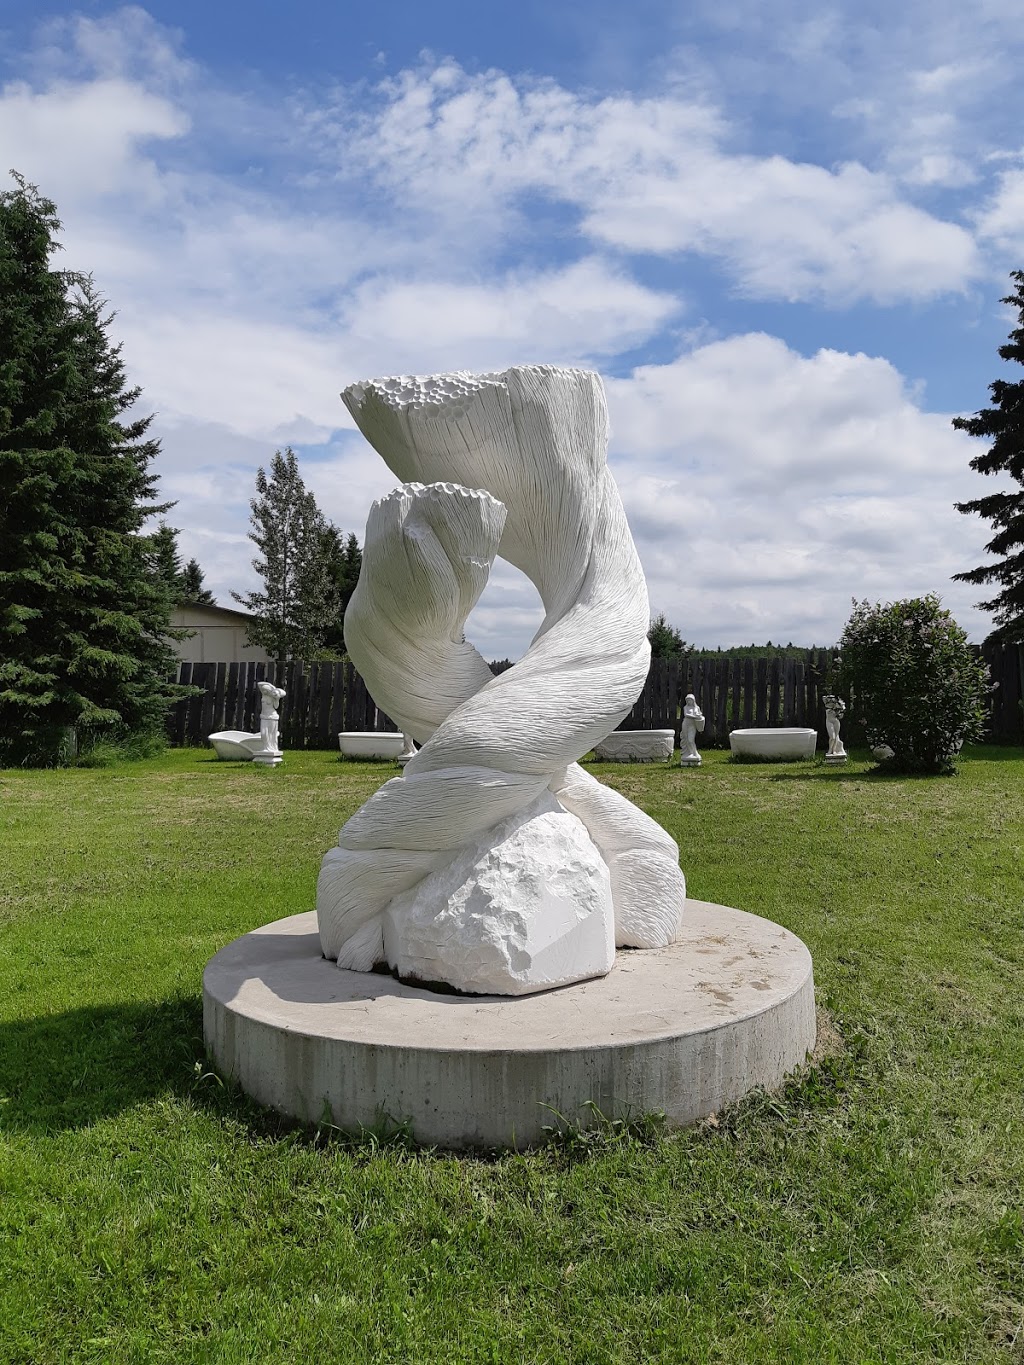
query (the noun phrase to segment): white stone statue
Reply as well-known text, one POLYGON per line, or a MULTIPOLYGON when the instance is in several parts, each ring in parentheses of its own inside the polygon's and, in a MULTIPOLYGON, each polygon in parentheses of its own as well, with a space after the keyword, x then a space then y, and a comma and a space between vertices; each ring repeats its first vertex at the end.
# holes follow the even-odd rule
POLYGON ((702 760, 696 746, 696 734, 705 730, 705 716, 696 701, 694 693, 685 695, 681 725, 681 749, 680 766, 701 766, 702 760))
POLYGON ((579 767, 578 760, 629 714, 649 672, 648 601, 641 567, 606 460, 607 412, 601 379, 590 372, 531 365, 496 374, 390 378, 353 385, 342 395, 361 430, 403 484, 370 509, 359 581, 345 615, 346 647, 376 703, 421 746, 400 777, 385 783, 345 825, 322 864, 316 901, 322 949, 341 966, 365 971, 384 961, 403 977, 445 982, 463 991, 518 995, 606 973, 618 946, 654 947, 674 940, 686 897, 676 844, 651 818, 579 767), (547 615, 525 657, 496 677, 462 632, 498 553, 522 570, 537 586, 547 615))
POLYGON ((266 681, 259 681, 257 686, 261 696, 260 735, 261 746, 253 755, 253 761, 268 766, 275 766, 282 761, 282 753, 279 746, 279 713, 277 709, 278 703, 287 695, 285 691, 266 681))
POLYGON ((415 743, 411 734, 404 732, 402 735, 402 750, 397 757, 398 763, 404 768, 407 763, 414 757, 417 751, 415 743))
POLYGON ((826 763, 839 764, 847 761, 847 754, 840 738, 840 725, 846 709, 846 704, 840 697, 827 693, 822 699, 826 715, 826 728, 828 739, 828 745, 825 757, 826 763))

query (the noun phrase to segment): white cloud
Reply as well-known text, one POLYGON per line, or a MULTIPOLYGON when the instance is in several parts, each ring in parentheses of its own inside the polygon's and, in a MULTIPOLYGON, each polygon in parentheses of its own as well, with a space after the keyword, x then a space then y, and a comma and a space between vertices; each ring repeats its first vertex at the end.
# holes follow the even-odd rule
POLYGON ((87 74, 103 80, 143 73, 150 82, 163 86, 176 86, 198 74, 198 67, 182 55, 183 34, 158 22, 142 7, 128 3, 94 19, 78 14, 48 19, 40 23, 35 48, 25 56, 24 62, 37 78, 55 80, 87 74))
POLYGON ((411 366, 422 369, 427 357, 431 368, 482 368, 535 358, 538 338, 542 338, 546 358, 555 363, 586 355, 593 357, 615 354, 648 338, 681 310, 676 297, 644 288, 600 258, 586 258, 563 269, 517 273, 490 283, 435 280, 404 282, 382 277, 358 286, 342 317, 347 333, 374 350, 397 347, 420 359, 411 366))
POLYGON ((578 213, 580 234, 605 246, 636 253, 673 254, 690 251, 719 260, 732 272, 739 290, 758 297, 846 302, 862 297, 882 302, 961 290, 979 269, 970 233, 904 200, 891 178, 852 162, 835 168, 730 151, 728 126, 715 110, 674 96, 588 100, 548 82, 533 85, 493 71, 475 77, 448 63, 404 76, 381 87, 381 107, 375 116, 341 117, 335 133, 350 165, 353 156, 403 203, 456 218, 496 222, 517 207, 522 195, 541 193, 578 213))
POLYGON ((688 639, 714 646, 766 638, 827 645, 838 638, 853 596, 886 600, 937 590, 964 625, 982 637, 989 623, 973 606, 978 590, 949 582, 952 574, 983 561, 984 527, 954 511, 953 502, 978 495, 977 478, 968 468, 973 443, 951 428, 948 416, 920 411, 898 372, 884 359, 825 350, 805 358, 770 336, 740 335, 698 348, 668 365, 639 368, 629 378, 606 380, 613 423, 613 465, 648 578, 653 608, 664 611, 688 639))
POLYGON ((1015 254, 1018 260, 1024 250, 1024 169, 1016 166, 1000 172, 993 194, 979 209, 976 219, 976 227, 980 236, 990 239, 1004 252, 1015 254))
POLYGON ((796 137, 798 145, 829 149, 837 160, 857 159, 887 173, 913 193, 965 187, 976 179, 984 152, 1018 136, 1023 104, 1020 78, 1021 11, 1014 1, 965 5, 954 0, 902 0, 898 6, 879 0, 811 7, 799 0, 733 0, 728 6, 698 0, 684 8, 688 22, 677 25, 688 38, 696 31, 703 41, 690 41, 667 54, 665 70, 680 69, 724 107, 747 111, 751 133, 761 147, 796 137))
POLYGON ((84 84, 59 83, 40 93, 21 80, 7 85, 0 92, 0 153, 3 163, 33 174, 35 166, 45 170, 46 191, 61 202, 73 204, 124 189, 129 183, 141 196, 151 189, 151 172, 139 149, 147 140, 178 138, 188 130, 188 118, 167 99, 121 78, 104 78, 84 84))

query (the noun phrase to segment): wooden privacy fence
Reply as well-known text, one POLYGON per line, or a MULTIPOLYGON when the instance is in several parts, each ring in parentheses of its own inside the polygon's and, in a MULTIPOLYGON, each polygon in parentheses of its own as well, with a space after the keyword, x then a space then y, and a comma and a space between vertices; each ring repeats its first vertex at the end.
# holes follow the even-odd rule
MULTIPOLYGON (((821 745, 828 745, 822 699, 828 669, 836 649, 807 650, 803 657, 685 657, 679 660, 654 660, 643 693, 619 729, 674 729, 678 744, 682 701, 692 691, 705 717, 705 729, 701 738, 702 747, 726 746, 732 728, 799 726, 817 729, 821 745)), ((988 740, 1006 744, 1024 744, 1024 646, 992 644, 979 649, 990 670, 989 722, 988 740)), ((844 735, 855 744, 865 742, 857 724, 855 705, 844 720, 844 735)))
POLYGON ((1010 744, 1024 744, 1024 645, 993 645, 985 645, 980 651, 990 670, 990 681, 993 685, 990 695, 990 739, 995 742, 1010 744))
POLYGON ((820 700, 825 675, 833 650, 808 650, 804 658, 729 657, 721 656, 653 660, 644 691, 620 729, 674 729, 678 744, 682 705, 686 695, 692 692, 706 719, 701 741, 703 747, 726 746, 731 729, 757 727, 805 726, 817 729, 824 738, 824 713, 820 700))
MULTIPOLYGON (((283 665, 232 663, 181 664, 177 681, 201 688, 203 693, 176 705, 168 716, 167 729, 172 744, 203 744, 208 734, 220 730, 258 731, 259 701, 255 683, 268 679, 288 692, 280 705, 282 746, 287 749, 335 748, 340 730, 396 731, 395 723, 377 708, 352 663, 329 662, 308 664, 295 662, 283 665)), ((673 729, 678 743, 682 703, 687 692, 693 692, 706 718, 702 747, 726 746, 731 728, 805 726, 817 729, 822 743, 826 741, 821 697, 832 650, 808 650, 803 657, 684 657, 675 661, 653 660, 645 689, 620 729, 673 729)), ((982 650, 992 676, 990 739, 1007 744, 1024 744, 1024 648, 1018 646, 986 647, 982 650)), ((852 714, 843 732, 858 742, 852 714)))
POLYGON ((184 663, 180 664, 178 682, 204 689, 201 693, 175 705, 167 717, 167 732, 171 743, 178 746, 204 743, 208 734, 223 730, 240 730, 252 733, 259 731, 260 697, 255 684, 265 680, 285 689, 287 696, 279 703, 281 748, 287 749, 337 748, 337 733, 342 730, 396 731, 397 727, 373 702, 362 679, 350 662, 265 664, 243 663, 184 663))

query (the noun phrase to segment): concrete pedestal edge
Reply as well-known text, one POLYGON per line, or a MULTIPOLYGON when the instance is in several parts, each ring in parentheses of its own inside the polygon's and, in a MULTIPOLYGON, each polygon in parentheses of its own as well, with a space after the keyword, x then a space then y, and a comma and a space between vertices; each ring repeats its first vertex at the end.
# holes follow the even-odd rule
MULTIPOLYGON (((626 1027, 619 1038, 612 1018, 607 1039, 578 1046, 565 1036, 544 1047, 517 1048, 514 1035, 501 1038, 499 1046, 460 1046, 449 1037, 416 1036, 415 1044, 373 1039, 372 1010, 396 994, 429 995, 387 980, 387 991, 358 1002, 364 1037, 339 1037, 298 1026, 286 1008, 279 1023, 265 1007, 253 1012, 240 1002, 245 991, 231 984, 230 952, 256 936, 248 934, 213 957, 204 976, 204 1035, 213 1063, 258 1102, 305 1122, 329 1121, 348 1131, 408 1120, 416 1142, 448 1148, 526 1147, 541 1141, 560 1118, 583 1128, 599 1120, 594 1110, 609 1119, 658 1111, 672 1127, 691 1125, 757 1087, 773 1088, 806 1058, 816 1042, 812 959, 803 944, 778 926, 736 910, 696 903, 770 929, 787 940, 787 978, 765 1009, 729 1018, 727 1008, 702 1028, 665 1017, 643 1037, 626 1027)), ((630 985, 641 1001, 644 971, 654 971, 658 950, 629 953, 630 985)), ((571 995, 599 983, 582 983, 549 993, 560 1012, 573 1004, 571 995)), ((481 1027, 486 1027, 488 1004, 498 1004, 504 1021, 511 1001, 479 996, 481 1027)), ((298 915, 267 930, 314 918, 298 915)), ((527 997, 535 1011, 543 997, 527 997)), ((329 966, 317 958, 318 973, 329 966)), ((355 986, 365 992, 366 977, 355 986)))

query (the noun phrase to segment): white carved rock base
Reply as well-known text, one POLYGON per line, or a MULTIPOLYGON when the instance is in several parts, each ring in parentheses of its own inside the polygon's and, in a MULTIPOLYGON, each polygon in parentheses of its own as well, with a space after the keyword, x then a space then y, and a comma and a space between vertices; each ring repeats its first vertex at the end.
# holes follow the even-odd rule
POLYGON ((614 960, 614 918, 609 870, 580 820, 563 810, 551 794, 547 794, 460 851, 451 862, 426 877, 415 887, 393 899, 383 917, 383 955, 402 980, 446 983, 456 989, 486 994, 524 995, 605 974, 614 960))

